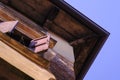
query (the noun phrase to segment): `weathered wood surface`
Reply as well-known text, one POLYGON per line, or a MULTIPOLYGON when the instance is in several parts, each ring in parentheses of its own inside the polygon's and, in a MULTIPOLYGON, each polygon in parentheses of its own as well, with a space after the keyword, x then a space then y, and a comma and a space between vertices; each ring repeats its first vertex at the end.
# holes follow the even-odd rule
POLYGON ((58 53, 53 50, 49 49, 46 53, 45 52, 43 57, 48 60, 50 61, 50 65, 49 68, 50 72, 52 72, 55 76, 57 80, 75 80, 75 76, 73 67, 73 63, 68 60, 62 56, 58 54, 58 53))
POLYGON ((52 73, 54 74, 57 79, 58 80, 75 80, 75 76, 73 68, 73 66, 71 66, 67 63, 69 62, 66 62, 59 57, 57 56, 53 58, 50 62, 50 68, 49 68, 52 73))
POLYGON ((13 46, 7 45, 9 44, 5 42, 0 40, 0 57, 7 61, 9 63, 22 71, 30 76, 36 80, 41 80, 41 79, 45 80, 49 80, 51 78, 55 79, 53 75, 43 68, 40 66, 42 66, 41 63, 45 66, 46 64, 46 60, 43 59, 39 57, 34 55, 34 54, 29 52, 29 50, 26 50, 22 45, 22 50, 19 45, 19 49, 18 47, 18 44, 13 41, 9 39, 10 41, 8 42, 13 42, 14 44, 12 44, 13 46), (16 48, 18 48, 18 49, 13 48, 13 47, 15 43, 16 44, 16 48), (39 65, 36 65, 37 62, 39 65), (31 57, 32 61, 30 59, 31 57))
POLYGON ((7 62, 8 61, 3 60, 0 56, 0 80, 14 80, 12 79, 17 80, 34 80, 34 79, 26 74, 15 67, 7 62))
POLYGON ((10 0, 6 1, 0 0, 3 2, 11 6, 22 13, 24 13, 24 15, 25 15, 33 20, 39 24, 43 24, 44 23, 46 19, 48 14, 49 14, 49 12, 51 9, 53 5, 47 0, 30 0, 32 1, 28 0, 10 0))

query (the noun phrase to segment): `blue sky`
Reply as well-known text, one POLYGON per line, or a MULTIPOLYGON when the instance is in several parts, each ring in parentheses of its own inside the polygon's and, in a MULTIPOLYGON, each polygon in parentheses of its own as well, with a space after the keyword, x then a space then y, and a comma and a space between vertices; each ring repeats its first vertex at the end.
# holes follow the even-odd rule
POLYGON ((99 54, 91 67, 84 79, 85 80, 120 80, 120 48, 120 16, 120 0, 86 0, 64 0, 66 1, 78 10, 84 14, 99 25, 111 33, 108 39, 103 47, 99 53, 99 54))

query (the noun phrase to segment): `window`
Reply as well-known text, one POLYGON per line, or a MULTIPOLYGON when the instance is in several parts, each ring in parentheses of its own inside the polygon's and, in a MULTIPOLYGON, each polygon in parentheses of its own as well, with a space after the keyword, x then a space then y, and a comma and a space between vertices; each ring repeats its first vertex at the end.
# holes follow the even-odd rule
POLYGON ((18 22, 19 21, 7 21, 5 22, 1 22, 0 25, 0 30, 2 33, 6 33, 7 35, 15 40, 20 43, 27 47, 34 52, 37 53, 44 51, 46 51, 49 47, 50 35, 46 34, 48 35, 44 36, 38 38, 32 39, 27 36, 28 35, 23 34, 19 31, 16 29, 15 28, 18 22))

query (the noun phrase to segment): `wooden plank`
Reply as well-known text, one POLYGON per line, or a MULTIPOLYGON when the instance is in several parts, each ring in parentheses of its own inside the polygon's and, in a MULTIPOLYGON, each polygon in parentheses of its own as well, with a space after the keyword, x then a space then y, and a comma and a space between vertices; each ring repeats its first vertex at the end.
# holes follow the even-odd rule
POLYGON ((45 18, 45 16, 39 15, 41 14, 36 11, 35 10, 35 9, 21 1, 17 0, 11 0, 11 1, 10 5, 14 8, 21 12, 22 13, 36 22, 40 24, 42 24, 44 22, 45 18))
MULTIPOLYGON (((49 80, 51 78, 55 79, 55 77, 53 75, 43 68, 42 68, 34 63, 30 60, 28 59, 30 58, 27 58, 20 54, 22 53, 16 49, 12 48, 13 47, 7 46, 9 45, 1 41, 0 42, 0 50, 1 54, 0 52, 0 57, 5 60, 9 63, 25 73, 30 76, 36 80, 40 80, 42 78, 44 80, 49 80)), ((28 56, 29 52, 27 49, 27 53, 24 54, 27 54, 28 56)), ((34 59, 36 58, 31 55, 32 59, 34 59)), ((38 62, 40 63, 45 62, 45 60, 41 61, 43 62, 38 62)), ((17 43, 16 44, 17 46, 17 43)), ((44 64, 45 66, 45 63, 44 64)))
POLYGON ((50 65, 49 69, 55 76, 57 80, 75 80, 74 70, 73 67, 73 63, 68 60, 54 51, 54 50, 49 49, 44 55, 44 58, 50 61, 50 65))
POLYGON ((36 11, 41 15, 45 17, 46 16, 47 16, 53 5, 52 3, 51 3, 47 0, 30 0, 32 1, 28 0, 21 0, 23 3, 28 5, 34 9, 36 10, 34 11, 36 11), (46 4, 47 4, 47 5, 46 6, 46 4))
POLYGON ((49 21, 47 21, 44 27, 56 34, 60 36, 66 40, 70 42, 70 41, 74 40, 74 37, 70 35, 70 34, 57 24, 53 22, 49 21))
POLYGON ((33 1, 25 0, 20 0, 22 1, 16 0, 11 0, 8 2, 9 1, 5 1, 1 0, 1 2, 6 3, 12 7, 16 9, 25 15, 33 20, 39 24, 42 24, 40 25, 44 24, 45 21, 47 16, 48 15, 50 10, 52 9, 50 8, 54 5, 49 2, 50 1, 45 0, 47 1, 42 0, 38 1, 39 0, 31 0, 33 1))
POLYGON ((90 36, 83 39, 85 41, 80 41, 80 43, 78 43, 79 45, 74 44, 73 46, 74 50, 75 61, 74 66, 75 73, 76 77, 77 80, 81 80, 78 78, 81 76, 78 76, 82 73, 81 72, 86 64, 87 57, 88 58, 91 54, 90 53, 95 45, 96 45, 97 41, 97 37, 95 38, 93 34, 90 38, 90 36))
POLYGON ((35 80, 33 78, 23 72, 12 65, 10 64, 6 61, 0 57, 0 80, 14 80, 12 79, 17 80, 19 79, 20 80, 35 80), (7 75, 6 76, 6 74, 7 74, 7 75))
POLYGON ((75 80, 74 72, 75 71, 70 68, 72 66, 69 67, 66 62, 65 62, 59 58, 57 57, 56 57, 51 61, 50 68, 51 72, 54 74, 57 79, 58 80, 75 80))
MULTIPOLYGON (((87 33, 87 34, 91 33, 93 33, 89 30, 83 25, 76 20, 65 12, 61 10, 60 11, 59 13, 55 19, 53 25, 54 23, 58 25, 58 26, 55 27, 61 27, 61 29, 62 29, 71 35, 71 37, 74 37, 75 39, 79 38, 83 35, 87 33), (63 20, 64 20, 64 21, 63 22, 63 20)), ((69 37, 68 40, 70 39, 69 37)), ((59 31, 58 30, 58 32, 59 32, 59 31)), ((67 38, 67 35, 66 36, 67 38)))

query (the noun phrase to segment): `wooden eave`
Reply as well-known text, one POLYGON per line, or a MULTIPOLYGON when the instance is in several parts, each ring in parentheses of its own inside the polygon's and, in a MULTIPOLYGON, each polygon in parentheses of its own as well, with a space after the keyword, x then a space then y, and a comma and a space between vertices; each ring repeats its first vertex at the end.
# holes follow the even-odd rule
POLYGON ((109 34, 109 32, 108 32, 94 22, 86 16, 77 10, 69 4, 63 0, 49 0, 58 7, 66 12, 78 21, 83 24, 87 26, 85 27, 89 27, 88 28, 96 33, 104 36, 108 36, 109 34))
POLYGON ((81 13, 77 10, 71 6, 63 0, 38 0, 40 1, 34 0, 30 1, 26 0, 20 0, 22 1, 16 0, 8 0, 8 2, 4 2, 4 0, 0 0, 1 2, 5 3, 23 14, 34 21, 38 24, 42 26, 42 28, 47 29, 58 35, 64 39, 73 46, 74 50, 75 60, 74 66, 76 78, 76 80, 82 80, 93 62, 95 59, 98 53, 102 47, 109 35, 109 33, 94 22, 81 13), (42 3, 40 4, 34 3, 36 2, 42 3), (31 12, 34 10, 36 12, 31 12), (23 7, 25 10, 22 10, 23 7), (20 5, 25 4, 22 6, 20 5), (26 9, 28 11, 25 11, 26 9), (73 27, 71 26, 72 24, 73 26, 73 27), (49 4, 44 4, 47 3, 49 4), (38 16, 35 16, 36 15, 38 16), (71 28, 73 29, 70 29, 71 28))
MULTIPOLYGON (((80 12, 64 1, 62 0, 57 0, 59 1, 53 0, 49 0, 61 9, 68 13, 70 15, 86 27, 92 31, 93 31, 96 36, 94 37, 97 37, 97 40, 95 44, 89 53, 89 54, 86 58, 85 62, 84 63, 79 71, 78 75, 76 75, 76 80, 82 80, 85 76, 90 67, 98 54, 100 50, 104 44, 110 34, 109 32, 104 29, 100 26, 98 25, 90 19, 80 12)), ((75 54, 80 54, 79 52, 75 54)))

